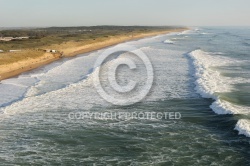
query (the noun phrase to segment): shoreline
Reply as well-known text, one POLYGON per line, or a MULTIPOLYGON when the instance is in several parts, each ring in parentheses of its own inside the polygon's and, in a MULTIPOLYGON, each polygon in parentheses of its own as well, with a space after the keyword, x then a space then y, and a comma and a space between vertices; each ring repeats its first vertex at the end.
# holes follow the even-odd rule
MULTIPOLYGON (((182 32, 186 30, 188 30, 188 28, 184 28, 180 29, 170 30, 165 31, 146 33, 139 34, 132 36, 116 36, 106 40, 102 41, 98 41, 94 43, 72 48, 66 48, 61 51, 65 52, 63 53, 64 57, 68 58, 69 57, 73 57, 80 54, 83 54, 98 50, 112 46, 122 43, 135 40, 151 37, 159 35, 167 34, 177 32, 182 32)), ((13 63, 8 64, 4 65, 0 65, 0 81, 10 78, 15 77, 21 74, 46 65, 61 59, 59 54, 44 53, 41 57, 29 59, 27 59, 13 63)))

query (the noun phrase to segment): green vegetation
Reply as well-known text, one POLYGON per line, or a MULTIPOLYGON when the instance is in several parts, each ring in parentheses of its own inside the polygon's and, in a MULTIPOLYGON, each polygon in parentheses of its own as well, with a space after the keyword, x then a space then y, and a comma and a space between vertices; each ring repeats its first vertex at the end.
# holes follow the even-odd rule
POLYGON ((182 27, 158 27, 136 26, 95 26, 91 27, 61 27, 39 28, 30 29, 8 30, 4 30, 0 31, 0 37, 21 37, 28 36, 31 38, 29 39, 10 41, 0 41, 0 50, 8 51, 9 50, 20 50, 40 48, 45 48, 51 45, 58 45, 63 44, 70 41, 84 43, 88 43, 92 40, 103 40, 103 38, 107 38, 122 35, 131 35, 141 33, 147 33, 157 31, 164 31, 178 28, 182 27))

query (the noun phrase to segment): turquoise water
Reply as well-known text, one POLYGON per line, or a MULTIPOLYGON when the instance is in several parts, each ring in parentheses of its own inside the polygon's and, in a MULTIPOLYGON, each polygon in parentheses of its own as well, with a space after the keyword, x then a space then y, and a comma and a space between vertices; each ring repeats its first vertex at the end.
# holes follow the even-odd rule
MULTIPOLYGON (((250 28, 195 28, 187 32, 159 36, 126 43, 142 51, 149 57, 154 69, 154 82, 151 90, 147 97, 140 102, 130 106, 115 106, 105 101, 96 91, 93 85, 94 64, 97 58, 104 50, 97 51, 92 53, 78 56, 69 60, 65 59, 47 66, 8 80, 2 81, 0 85, 0 108, 1 112, 0 119, 0 165, 198 165, 250 165, 250 122, 249 109, 250 93, 249 89, 250 83, 249 75, 250 49, 250 28), (179 112, 182 119, 69 119, 69 113, 78 113, 87 111, 96 113, 106 111, 114 113, 126 112, 130 113, 163 112, 179 112)), ((128 80, 143 80, 146 73, 139 64, 141 70, 129 73, 127 68, 122 69, 118 77, 121 84, 126 84, 128 80)), ((122 55, 117 58, 122 58, 130 55, 122 55)), ((104 64, 103 74, 107 72, 104 64)), ((123 47, 124 43, 117 46, 123 47)), ((111 60, 106 64, 112 64, 111 60)), ((108 83, 104 81, 106 88, 108 83)))

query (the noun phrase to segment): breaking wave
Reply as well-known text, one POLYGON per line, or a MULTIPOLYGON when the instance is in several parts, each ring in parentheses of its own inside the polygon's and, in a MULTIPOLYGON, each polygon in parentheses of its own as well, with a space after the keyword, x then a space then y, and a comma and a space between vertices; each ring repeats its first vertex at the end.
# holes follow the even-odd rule
MULTIPOLYGON (((234 85, 236 84, 249 82, 249 80, 245 78, 237 77, 227 77, 223 76, 221 72, 215 67, 227 66, 237 63, 241 63, 242 62, 226 57, 222 56, 221 57, 222 53, 213 53, 207 52, 200 50, 196 50, 189 53, 188 56, 192 61, 194 67, 194 71, 193 75, 196 79, 195 84, 196 85, 195 89, 202 97, 207 98, 211 98, 215 100, 210 107, 215 113, 220 114, 237 114, 248 115, 250 108, 246 106, 238 105, 227 101, 222 98, 220 94, 232 91, 234 89, 234 85)), ((239 132, 239 134, 245 134, 246 136, 250 136, 250 120, 240 120, 236 126, 236 128, 239 132)))

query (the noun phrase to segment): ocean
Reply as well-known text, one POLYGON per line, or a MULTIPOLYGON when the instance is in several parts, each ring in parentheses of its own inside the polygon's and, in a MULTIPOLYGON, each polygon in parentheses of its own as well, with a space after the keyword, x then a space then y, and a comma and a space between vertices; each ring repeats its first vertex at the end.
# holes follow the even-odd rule
POLYGON ((0 165, 132 165, 219 165, 250 165, 250 28, 244 27, 199 27, 179 33, 174 33, 122 43, 115 46, 70 58, 61 60, 35 70, 24 73, 17 77, 1 81, 0 90, 0 165), (110 49, 117 50, 100 65, 95 65, 98 58, 104 54, 110 49), (115 66, 116 62, 123 62, 128 59, 129 65, 121 65, 116 71, 115 75, 109 74, 110 66, 115 66), (106 94, 106 98, 98 90, 95 85, 97 76, 102 75, 99 81, 106 94), (146 83, 151 83, 145 94, 139 92, 145 89, 146 83), (110 86, 112 76, 116 78, 117 84, 110 86), (141 59, 137 54, 146 56, 146 66, 141 59), (160 116, 154 117, 144 117, 149 113, 160 116), (151 74, 146 69, 149 65, 153 70, 151 74), (126 88, 121 89, 122 93, 115 92, 121 86, 126 88), (129 52, 124 51, 127 47, 132 48, 129 52), (116 105, 112 102, 122 98, 116 105), (131 80, 137 82, 133 88, 131 80), (101 113, 106 113, 112 116, 106 117, 101 113), (135 62, 137 68, 135 69, 131 61, 135 62), (147 79, 148 75, 154 80, 147 79))

